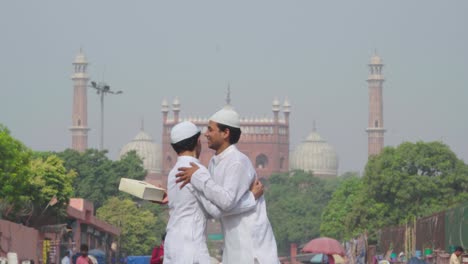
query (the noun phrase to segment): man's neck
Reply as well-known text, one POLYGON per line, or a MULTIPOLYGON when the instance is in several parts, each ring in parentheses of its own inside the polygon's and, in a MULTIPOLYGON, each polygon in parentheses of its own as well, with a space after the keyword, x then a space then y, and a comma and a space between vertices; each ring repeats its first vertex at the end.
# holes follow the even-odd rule
POLYGON ((194 151, 184 151, 180 153, 179 152, 178 156, 188 156, 196 158, 196 152, 194 151))
POLYGON ((229 147, 232 145, 229 142, 225 142, 224 144, 219 147, 221 148, 219 148, 215 151, 215 155, 219 155, 220 154, 229 147))

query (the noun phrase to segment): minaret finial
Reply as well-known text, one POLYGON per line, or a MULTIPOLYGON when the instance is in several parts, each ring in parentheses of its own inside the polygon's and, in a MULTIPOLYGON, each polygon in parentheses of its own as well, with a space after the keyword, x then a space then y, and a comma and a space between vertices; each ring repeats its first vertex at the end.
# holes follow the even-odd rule
POLYGON ((141 131, 144 131, 144 117, 142 117, 141 120, 141 129, 140 127, 141 131))
POLYGON ((231 104, 230 89, 230 82, 228 82, 227 93, 226 100, 226 104, 229 105, 231 104))
POLYGON ((317 121, 313 120, 313 129, 312 127, 314 133, 315 131, 316 133, 316 122, 317 121))

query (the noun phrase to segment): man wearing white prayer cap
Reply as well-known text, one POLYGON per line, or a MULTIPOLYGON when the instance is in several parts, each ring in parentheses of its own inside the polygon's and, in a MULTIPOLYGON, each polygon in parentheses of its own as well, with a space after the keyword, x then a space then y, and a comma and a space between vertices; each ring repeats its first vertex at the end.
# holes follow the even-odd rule
MULTIPOLYGON (((211 149, 215 150, 215 154, 210 161, 208 168, 212 177, 203 172, 194 164, 190 167, 181 168, 177 182, 183 182, 182 186, 190 182, 193 188, 203 193, 207 199, 224 211, 228 211, 235 207, 242 199, 243 195, 248 192, 250 184, 261 185, 256 178, 256 172, 249 158, 238 150, 235 145, 240 138, 241 133, 239 116, 231 107, 225 107, 211 116, 205 136, 211 149)), ((254 211, 250 211, 239 214, 225 215, 221 216, 224 239, 223 264, 274 264, 279 263, 275 238, 267 214, 265 201, 263 196, 257 200, 254 211)))
POLYGON ((167 234, 165 239, 164 248, 164 264, 192 263, 209 264, 210 260, 205 236, 206 222, 208 216, 219 218, 224 214, 239 214, 249 210, 253 211, 255 207, 255 202, 248 201, 253 197, 260 197, 263 193, 263 189, 256 188, 252 188, 252 192, 247 192, 236 207, 228 213, 223 213, 200 192, 194 189, 190 183, 182 190, 176 183, 176 175, 179 167, 187 166, 191 163, 197 164, 201 174, 207 174, 210 178, 208 170, 204 166, 200 164, 198 158, 201 152, 200 131, 193 123, 185 121, 178 124, 173 127, 170 134, 171 145, 178 155, 177 161, 175 165, 168 175, 168 187, 167 191, 169 211, 170 216, 166 230, 167 234))

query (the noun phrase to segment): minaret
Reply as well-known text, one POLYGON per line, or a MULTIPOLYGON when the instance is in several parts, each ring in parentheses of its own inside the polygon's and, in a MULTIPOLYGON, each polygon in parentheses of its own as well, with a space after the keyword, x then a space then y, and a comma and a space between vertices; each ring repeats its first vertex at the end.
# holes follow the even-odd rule
POLYGON ((161 107, 161 111, 163 115, 163 124, 166 124, 168 119, 169 105, 165 97, 164 100, 162 102, 161 107))
POLYGON ((384 78, 382 74, 382 70, 383 66, 382 60, 376 53, 371 57, 371 61, 369 65, 370 71, 367 82, 368 82, 369 92, 369 116, 368 127, 366 130, 368 134, 368 156, 375 155, 379 154, 382 150, 384 145, 384 131, 385 133, 383 118, 383 97, 382 93, 384 78))
POLYGON ((178 97, 175 97, 172 104, 172 108, 174 115, 174 124, 180 123, 179 122, 180 105, 180 102, 178 98, 178 97))
POLYGON ((283 110, 285 121, 285 122, 289 127, 289 118, 291 105, 290 104, 288 98, 286 98, 283 105, 283 110))
POLYGON ((230 96, 231 94, 230 83, 228 83, 226 98, 226 105, 229 106, 231 105, 231 96, 230 96))
POLYGON ((274 116, 274 135, 277 136, 278 136, 279 132, 279 116, 280 106, 281 106, 279 101, 278 98, 275 97, 272 103, 272 109, 274 116))
POLYGON ((73 97, 72 125, 70 129, 72 136, 72 146, 71 148, 80 152, 84 152, 88 147, 88 131, 90 130, 87 125, 87 90, 88 82, 89 78, 86 71, 88 63, 84 54, 81 49, 80 50, 73 63, 74 68, 74 72, 72 76, 74 90, 73 97))

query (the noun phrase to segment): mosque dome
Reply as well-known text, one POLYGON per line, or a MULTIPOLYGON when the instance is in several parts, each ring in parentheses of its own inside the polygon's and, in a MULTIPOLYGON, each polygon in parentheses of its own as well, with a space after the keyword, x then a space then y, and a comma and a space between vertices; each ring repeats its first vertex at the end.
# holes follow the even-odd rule
POLYGON ((158 144, 153 142, 153 139, 148 134, 141 130, 132 141, 124 146, 120 151, 119 158, 121 158, 127 153, 134 150, 139 156, 143 161, 143 165, 148 174, 161 172, 162 161, 161 146, 158 144))
POLYGON ((290 154, 290 170, 302 170, 308 172, 312 172, 315 176, 322 177, 333 177, 337 176, 338 164, 338 159, 335 151, 332 146, 327 143, 315 130, 290 154))

